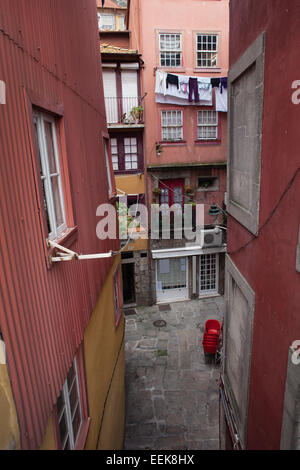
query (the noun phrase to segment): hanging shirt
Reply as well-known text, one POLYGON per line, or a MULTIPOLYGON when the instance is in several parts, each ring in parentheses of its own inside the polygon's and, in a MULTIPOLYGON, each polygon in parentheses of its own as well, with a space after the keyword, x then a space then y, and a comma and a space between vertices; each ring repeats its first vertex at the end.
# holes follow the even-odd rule
POLYGON ((219 87, 220 83, 220 78, 212 78, 211 80, 211 84, 213 88, 218 87, 219 87))
POLYGON ((223 91, 223 89, 227 89, 227 77, 223 77, 225 78, 221 78, 220 81, 220 93, 224 92, 223 91))
POLYGON ((169 74, 168 72, 166 80, 166 86, 168 89, 170 83, 174 85, 179 89, 179 84, 178 75, 169 74))
POLYGON ((159 70, 157 70, 156 73, 156 81, 155 92, 157 93, 161 93, 165 96, 167 91, 166 86, 166 79, 167 75, 166 72, 159 70))

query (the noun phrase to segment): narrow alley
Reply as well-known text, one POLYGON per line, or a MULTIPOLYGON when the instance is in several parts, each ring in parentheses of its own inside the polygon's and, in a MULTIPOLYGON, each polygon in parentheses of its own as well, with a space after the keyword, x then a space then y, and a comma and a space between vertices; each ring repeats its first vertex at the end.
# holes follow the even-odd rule
POLYGON ((222 320, 224 309, 224 298, 220 296, 206 299, 135 309, 136 314, 126 315, 126 404, 127 414, 126 418, 125 449, 178 450, 206 449, 213 450, 219 448, 219 428, 218 417, 219 413, 218 384, 220 367, 208 359, 206 365, 202 344, 205 321, 210 318, 222 320), (167 324, 164 326, 155 326, 155 321, 162 325, 162 320, 167 324))

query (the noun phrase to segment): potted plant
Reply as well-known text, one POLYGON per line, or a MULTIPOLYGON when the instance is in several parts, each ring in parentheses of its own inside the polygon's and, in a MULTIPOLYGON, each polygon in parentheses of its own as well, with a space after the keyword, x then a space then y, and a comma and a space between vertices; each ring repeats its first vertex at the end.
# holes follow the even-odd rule
POLYGON ((156 142, 156 152, 159 157, 160 155, 163 151, 162 147, 160 143, 156 142))
POLYGON ((192 186, 188 185, 187 184, 184 188, 186 194, 191 195, 195 194, 194 193, 194 188, 192 186))
POLYGON ((144 108, 141 106, 136 106, 131 109, 130 114, 131 117, 137 124, 142 121, 143 114, 144 108))
POLYGON ((154 187, 152 191, 154 195, 160 195, 161 193, 161 188, 157 187, 154 187))

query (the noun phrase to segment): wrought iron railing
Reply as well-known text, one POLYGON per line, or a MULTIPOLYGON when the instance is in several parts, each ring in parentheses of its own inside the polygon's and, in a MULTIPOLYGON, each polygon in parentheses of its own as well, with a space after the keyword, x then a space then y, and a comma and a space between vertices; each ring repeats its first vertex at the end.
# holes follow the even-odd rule
POLYGON ((137 97, 105 97, 106 115, 108 124, 141 124, 144 122, 143 109, 141 98, 137 97))

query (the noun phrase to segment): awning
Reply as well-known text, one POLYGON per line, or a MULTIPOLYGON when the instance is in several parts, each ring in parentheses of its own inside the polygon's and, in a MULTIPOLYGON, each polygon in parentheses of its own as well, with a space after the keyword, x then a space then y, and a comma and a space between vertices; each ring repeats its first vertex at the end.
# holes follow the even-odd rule
POLYGON ((217 246, 208 248, 206 246, 205 248, 198 245, 192 246, 188 246, 177 248, 169 249, 151 250, 152 258, 155 259, 171 258, 178 257, 183 257, 201 255, 208 254, 221 253, 226 252, 227 245, 225 244, 218 247, 217 246))

